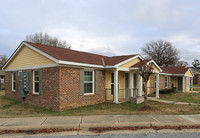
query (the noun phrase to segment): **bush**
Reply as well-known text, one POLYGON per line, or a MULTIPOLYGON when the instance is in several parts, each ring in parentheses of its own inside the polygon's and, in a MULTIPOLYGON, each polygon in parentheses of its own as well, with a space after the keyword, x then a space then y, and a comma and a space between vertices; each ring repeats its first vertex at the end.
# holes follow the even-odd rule
POLYGON ((161 95, 162 94, 166 94, 173 93, 175 92, 175 88, 171 88, 169 89, 164 89, 159 91, 161 95))

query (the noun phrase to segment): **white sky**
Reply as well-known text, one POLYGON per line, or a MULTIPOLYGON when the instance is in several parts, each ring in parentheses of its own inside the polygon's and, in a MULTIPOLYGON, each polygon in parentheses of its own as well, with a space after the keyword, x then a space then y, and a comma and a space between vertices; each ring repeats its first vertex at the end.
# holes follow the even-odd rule
POLYGON ((61 39, 65 40, 72 45, 72 49, 96 53, 109 56, 141 53, 141 49, 148 41, 161 39, 169 41, 179 50, 182 59, 190 63, 195 59, 200 59, 200 0, 116 0, 38 0, 0 0, 0 55, 6 55, 9 57, 23 40, 25 39, 26 35, 33 34, 37 32, 46 32, 61 39))

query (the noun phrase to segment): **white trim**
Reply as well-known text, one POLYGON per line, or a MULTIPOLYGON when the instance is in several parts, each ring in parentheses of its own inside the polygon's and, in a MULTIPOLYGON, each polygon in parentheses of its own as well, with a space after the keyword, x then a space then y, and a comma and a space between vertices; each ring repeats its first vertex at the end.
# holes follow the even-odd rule
POLYGON ((132 70, 139 70, 141 68, 137 67, 133 67, 128 69, 132 70))
POLYGON ((164 81, 165 79, 164 83, 166 84, 166 77, 167 79, 167 87, 165 84, 165 88, 169 88, 169 83, 168 85, 169 81, 168 83, 169 79, 169 76, 165 76, 164 81))
POLYGON ((134 59, 139 58, 142 60, 145 60, 139 55, 135 55, 137 56, 134 56, 126 60, 119 63, 115 65, 115 67, 119 67, 119 66, 124 64, 134 59))
POLYGON ((171 75, 172 76, 174 74, 166 73, 158 73, 161 75, 166 75, 170 76, 171 75))
POLYGON ((57 59, 53 57, 38 49, 25 42, 23 42, 23 44, 37 52, 46 57, 52 60, 57 63, 58 63, 58 59, 57 59))
MULTIPOLYGON (((92 93, 85 93, 85 92, 84 90, 84 95, 94 95, 94 70, 88 70, 84 70, 84 76, 86 71, 87 72, 88 71, 88 72, 92 72, 92 80, 93 78, 92 83, 92 93)), ((83 82, 85 85, 85 80, 83 82)), ((91 82, 90 81, 90 83, 91 83, 91 82)))
POLYGON ((26 42, 22 42, 19 46, 11 56, 3 67, 2 70, 4 70, 4 69, 8 64, 15 56, 18 52, 19 51, 21 50, 23 46, 26 46, 41 54, 46 57, 52 60, 57 63, 58 63, 58 60, 51 56, 47 54, 36 48, 35 48, 27 43, 26 42))
MULTIPOLYGON (((38 94, 39 95, 39 92, 35 92, 35 72, 38 70, 35 70, 33 71, 33 94, 38 94)), ((39 85, 41 85, 40 82, 38 81, 39 85)), ((39 71, 38 71, 39 74, 39 71)), ((38 75, 40 75, 38 74, 38 75)), ((39 76, 39 77, 41 77, 39 76)), ((39 79, 40 79, 40 78, 39 79)))
POLYGON ((21 68, 7 69, 4 71, 12 71, 21 70, 34 69, 44 68, 51 67, 55 67, 60 65, 56 63, 52 64, 42 65, 37 66, 25 67, 21 68))
POLYGON ((105 68, 108 69, 106 68, 112 69, 116 69, 118 67, 108 65, 108 66, 103 67, 105 68))
POLYGON ((104 68, 104 66, 100 65, 90 64, 84 63, 74 62, 68 61, 58 60, 58 63, 61 64, 73 65, 80 66, 93 67, 100 68, 104 68))
POLYGON ((159 69, 160 72, 162 72, 162 69, 158 66, 154 60, 151 60, 145 64, 149 64, 149 63, 153 62, 155 66, 159 69))
POLYGON ((129 69, 123 68, 118 68, 118 71, 131 71, 129 69))
POLYGON ((16 90, 16 77, 14 82, 14 73, 15 73, 16 76, 16 72, 12 72, 11 71, 12 79, 12 91, 15 92, 16 90), (13 84, 15 81, 15 88, 14 90, 14 85, 13 84))

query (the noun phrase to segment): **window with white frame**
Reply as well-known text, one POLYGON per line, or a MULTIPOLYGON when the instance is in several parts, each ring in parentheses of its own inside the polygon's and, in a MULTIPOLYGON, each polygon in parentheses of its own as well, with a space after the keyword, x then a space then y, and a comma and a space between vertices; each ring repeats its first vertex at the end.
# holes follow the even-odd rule
POLYGON ((12 91, 16 91, 16 72, 12 72, 12 91))
POLYGON ((168 88, 168 76, 165 76, 165 88, 168 88))
POLYGON ((39 71, 33 71, 33 93, 35 94, 39 94, 39 84, 40 86, 39 81, 39 71))
POLYGON ((94 94, 94 71, 84 71, 84 94, 94 94))

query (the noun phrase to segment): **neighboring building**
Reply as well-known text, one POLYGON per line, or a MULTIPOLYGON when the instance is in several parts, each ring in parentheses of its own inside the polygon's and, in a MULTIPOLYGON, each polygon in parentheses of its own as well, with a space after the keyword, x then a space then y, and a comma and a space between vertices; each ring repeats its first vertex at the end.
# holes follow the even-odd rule
POLYGON ((191 68, 194 75, 193 80, 193 84, 200 84, 200 69, 197 69, 191 68))
POLYGON ((4 83, 5 75, 5 71, 1 70, 0 71, 0 83, 4 83))
POLYGON ((162 69, 162 73, 160 73, 160 89, 171 88, 175 87, 176 91, 188 92, 193 90, 193 75, 194 77, 192 70, 183 66, 180 66, 176 67, 164 67, 160 69, 162 69))
MULTIPOLYGON (((139 67, 142 65, 152 63, 153 65, 153 74, 148 82, 148 93, 156 92, 156 96, 159 97, 159 84, 165 83, 160 79, 159 74, 163 70, 152 60, 144 60, 139 54, 135 55, 131 55, 110 57, 72 50, 49 46, 28 42, 22 42, 10 58, 3 68, 6 72, 6 77, 5 81, 6 87, 6 97, 20 100, 43 107, 50 108, 57 110, 63 110, 88 105, 102 103, 106 101, 112 101, 115 103, 125 100, 129 100, 133 96, 142 96, 143 88, 142 90, 143 82, 142 78, 138 73, 139 67)), ((167 73, 163 75, 173 76, 173 74, 167 73)), ((184 84, 190 80, 184 79, 185 80, 184 84)))

